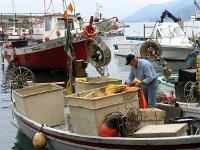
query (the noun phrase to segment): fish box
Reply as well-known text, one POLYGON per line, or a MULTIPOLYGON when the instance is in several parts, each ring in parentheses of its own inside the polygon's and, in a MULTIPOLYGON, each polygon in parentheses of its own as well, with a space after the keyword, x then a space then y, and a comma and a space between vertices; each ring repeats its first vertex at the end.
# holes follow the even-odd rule
POLYGON ((187 131, 188 127, 187 123, 182 123, 180 124, 171 124, 155 125, 147 125, 142 128, 133 134, 133 136, 139 138, 162 137, 175 137, 185 135, 187 135, 187 131))
POLYGON ((141 116, 141 120, 142 120, 139 128, 141 128, 145 126, 146 125, 151 125, 164 124, 164 120, 166 116, 166 112, 160 109, 156 108, 152 108, 140 109, 142 108, 139 109, 141 116))
POLYGON ((155 120, 159 121, 163 121, 164 120, 166 116, 166 112, 160 109, 156 108, 147 108, 145 109, 139 109, 139 110, 141 114, 143 122, 144 121, 157 121, 155 120))
POLYGON ((73 129, 75 133, 90 135, 98 136, 99 134, 99 129, 106 115, 112 112, 121 111, 123 114, 126 110, 130 108, 134 108, 138 109, 139 105, 138 90, 108 95, 107 96, 104 92, 105 90, 105 87, 100 88, 96 89, 73 94, 71 95, 67 95, 66 98, 69 108, 72 123, 73 129))
POLYGON ((87 90, 89 90, 97 88, 103 87, 109 84, 119 84, 119 86, 122 82, 122 80, 112 78, 106 77, 90 77, 85 79, 87 80, 85 81, 76 81, 75 84, 75 88, 77 93, 80 92, 87 90))
POLYGON ((44 84, 46 85, 41 85, 37 86, 24 88, 22 89, 18 89, 13 92, 17 110, 19 110, 22 114, 35 121, 42 124, 45 124, 50 127, 59 125, 64 124, 65 121, 64 116, 64 105, 63 92, 63 88, 57 85, 53 84, 44 84))

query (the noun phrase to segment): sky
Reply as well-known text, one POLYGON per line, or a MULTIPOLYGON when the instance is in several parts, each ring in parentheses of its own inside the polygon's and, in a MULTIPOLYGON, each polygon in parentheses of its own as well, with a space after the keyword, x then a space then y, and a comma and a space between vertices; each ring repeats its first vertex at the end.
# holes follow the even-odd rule
MULTIPOLYGON (((146 5, 153 4, 167 3, 174 0, 122 0, 74 0, 75 6, 75 13, 81 13, 81 16, 86 17, 93 16, 96 10, 96 4, 103 6, 103 16, 107 18, 113 17, 116 16, 120 19, 122 19, 132 14, 141 8, 145 7, 146 5)), ((12 12, 21 13, 35 13, 35 12, 39 13, 43 13, 44 11, 44 0, 0 0, 0 13, 14 13, 12 12)), ((46 7, 47 9, 51 1, 53 2, 53 8, 52 5, 49 8, 50 12, 63 12, 63 0, 50 0, 46 0, 46 7)), ((74 1, 70 0, 65 0, 67 4, 71 3, 74 1)))

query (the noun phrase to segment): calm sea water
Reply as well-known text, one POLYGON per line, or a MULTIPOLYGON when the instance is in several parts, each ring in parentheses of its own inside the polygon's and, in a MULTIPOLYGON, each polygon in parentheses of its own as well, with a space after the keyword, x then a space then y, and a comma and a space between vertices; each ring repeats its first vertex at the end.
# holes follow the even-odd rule
MULTIPOLYGON (((13 149, 18 150, 32 150, 36 149, 32 146, 32 141, 25 136, 25 135, 18 131, 18 129, 12 124, 13 120, 12 113, 10 107, 10 90, 7 86, 6 81, 6 72, 9 70, 8 65, 5 61, 3 65, 1 62, 0 69, 0 92, 1 90, 0 99, 0 150, 9 150, 13 149)), ((113 43, 114 45, 117 40, 121 40, 125 37, 106 37, 104 38, 107 44, 110 48, 112 53, 112 58, 110 63, 107 68, 109 76, 114 78, 125 79, 128 77, 130 68, 129 66, 125 66, 125 58, 123 57, 118 56, 114 56, 114 50, 113 43)), ((65 75, 59 72, 34 72, 37 82, 46 82, 61 81, 65 81, 66 77, 65 75)), ((179 68, 185 68, 187 64, 183 61, 169 61, 168 64, 169 68, 171 69, 173 73, 178 73, 179 68)), ((130 24, 130 28, 125 29, 127 35, 128 34, 135 33, 144 31, 143 30, 143 23, 132 23, 134 24, 130 24)), ((89 77, 95 76, 99 76, 98 72, 95 69, 95 68, 90 65, 87 68, 87 72, 89 77)), ((154 66, 159 75, 162 75, 162 67, 155 63, 153 63, 154 66)), ((187 31, 188 32, 190 32, 190 28, 189 26, 187 31)), ((155 23, 148 23, 149 25, 153 25, 155 23)), ((151 32, 150 30, 149 33, 151 32)))

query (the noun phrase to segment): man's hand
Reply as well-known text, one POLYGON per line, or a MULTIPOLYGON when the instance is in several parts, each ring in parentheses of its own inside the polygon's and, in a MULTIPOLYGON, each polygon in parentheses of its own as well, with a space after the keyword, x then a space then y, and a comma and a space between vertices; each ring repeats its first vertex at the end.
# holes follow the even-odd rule
POLYGON ((135 83, 127 83, 127 86, 130 87, 135 86, 135 83))
POLYGON ((141 84, 137 82, 136 81, 134 86, 139 87, 141 86, 141 84))

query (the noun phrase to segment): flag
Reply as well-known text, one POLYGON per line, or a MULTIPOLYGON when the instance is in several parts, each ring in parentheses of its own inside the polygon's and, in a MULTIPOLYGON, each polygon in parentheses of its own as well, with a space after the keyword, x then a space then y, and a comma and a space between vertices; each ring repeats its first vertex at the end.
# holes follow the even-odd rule
POLYGON ((69 95, 73 93, 73 89, 72 84, 70 79, 69 79, 66 86, 66 95, 69 95))
POLYGON ((73 7, 71 3, 70 3, 67 8, 72 14, 73 8, 73 7))
POLYGON ((68 18, 67 10, 65 10, 63 14, 63 16, 65 19, 69 19, 68 18))
POLYGON ((68 55, 70 52, 70 29, 67 29, 66 37, 66 41, 64 49, 64 50, 68 55))

